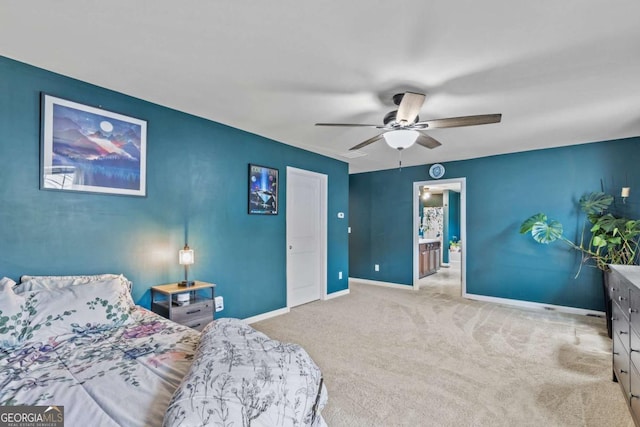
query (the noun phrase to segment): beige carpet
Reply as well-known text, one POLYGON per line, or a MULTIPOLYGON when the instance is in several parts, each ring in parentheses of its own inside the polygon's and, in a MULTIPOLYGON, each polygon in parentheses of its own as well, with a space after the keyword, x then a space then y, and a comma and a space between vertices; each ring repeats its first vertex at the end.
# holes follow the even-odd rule
POLYGON ((298 343, 305 347, 323 371, 330 399, 322 414, 329 426, 634 426, 619 386, 611 381, 610 341, 606 336, 604 319, 521 309, 463 299, 439 286, 426 286, 417 292, 353 283, 349 295, 296 307, 288 314, 253 324, 255 328, 276 339, 298 343))

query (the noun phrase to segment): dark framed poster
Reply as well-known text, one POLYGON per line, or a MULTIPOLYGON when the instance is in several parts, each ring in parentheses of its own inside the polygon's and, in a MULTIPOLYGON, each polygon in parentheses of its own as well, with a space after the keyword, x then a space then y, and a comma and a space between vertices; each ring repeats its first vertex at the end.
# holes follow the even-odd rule
POLYGON ((249 164, 249 189, 248 214, 278 215, 278 169, 253 164, 249 164))

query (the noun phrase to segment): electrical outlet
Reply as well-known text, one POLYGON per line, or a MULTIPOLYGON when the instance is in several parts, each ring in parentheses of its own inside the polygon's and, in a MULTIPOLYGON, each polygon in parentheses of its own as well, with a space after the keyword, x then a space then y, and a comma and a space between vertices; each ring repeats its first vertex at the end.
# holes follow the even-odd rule
POLYGON ((374 271, 379 272, 380 270, 379 264, 375 264, 374 267, 374 271))
POLYGON ((338 279, 341 280, 342 280, 343 275, 342 271, 339 271, 338 275, 338 279))
POLYGON ((224 301, 222 296, 219 296, 215 297, 215 311, 218 312, 223 310, 224 308, 224 301))

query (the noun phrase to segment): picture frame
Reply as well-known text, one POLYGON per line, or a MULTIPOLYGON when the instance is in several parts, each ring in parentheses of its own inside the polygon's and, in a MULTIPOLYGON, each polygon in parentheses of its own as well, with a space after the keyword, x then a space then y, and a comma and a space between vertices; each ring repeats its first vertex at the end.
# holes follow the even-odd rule
POLYGON ((278 169, 268 167, 254 164, 249 164, 248 189, 248 214, 271 215, 278 215, 278 188, 279 184, 278 177, 278 169))
POLYGON ((41 172, 40 189, 47 190, 82 192, 146 197, 146 173, 147 121, 103 109, 82 104, 43 93, 41 97, 41 172))

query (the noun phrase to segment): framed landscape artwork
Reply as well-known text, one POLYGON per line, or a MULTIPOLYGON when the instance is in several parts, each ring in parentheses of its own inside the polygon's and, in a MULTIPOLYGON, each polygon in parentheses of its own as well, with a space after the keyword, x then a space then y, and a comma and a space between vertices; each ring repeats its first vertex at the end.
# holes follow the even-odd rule
POLYGON ((146 162, 147 122, 139 119, 43 94, 42 99, 41 160, 41 188, 54 190, 101 193, 137 196, 146 196, 146 162))
POLYGON ((249 214, 278 215, 278 169, 271 168, 258 165, 249 164, 249 206, 248 210, 249 214))

